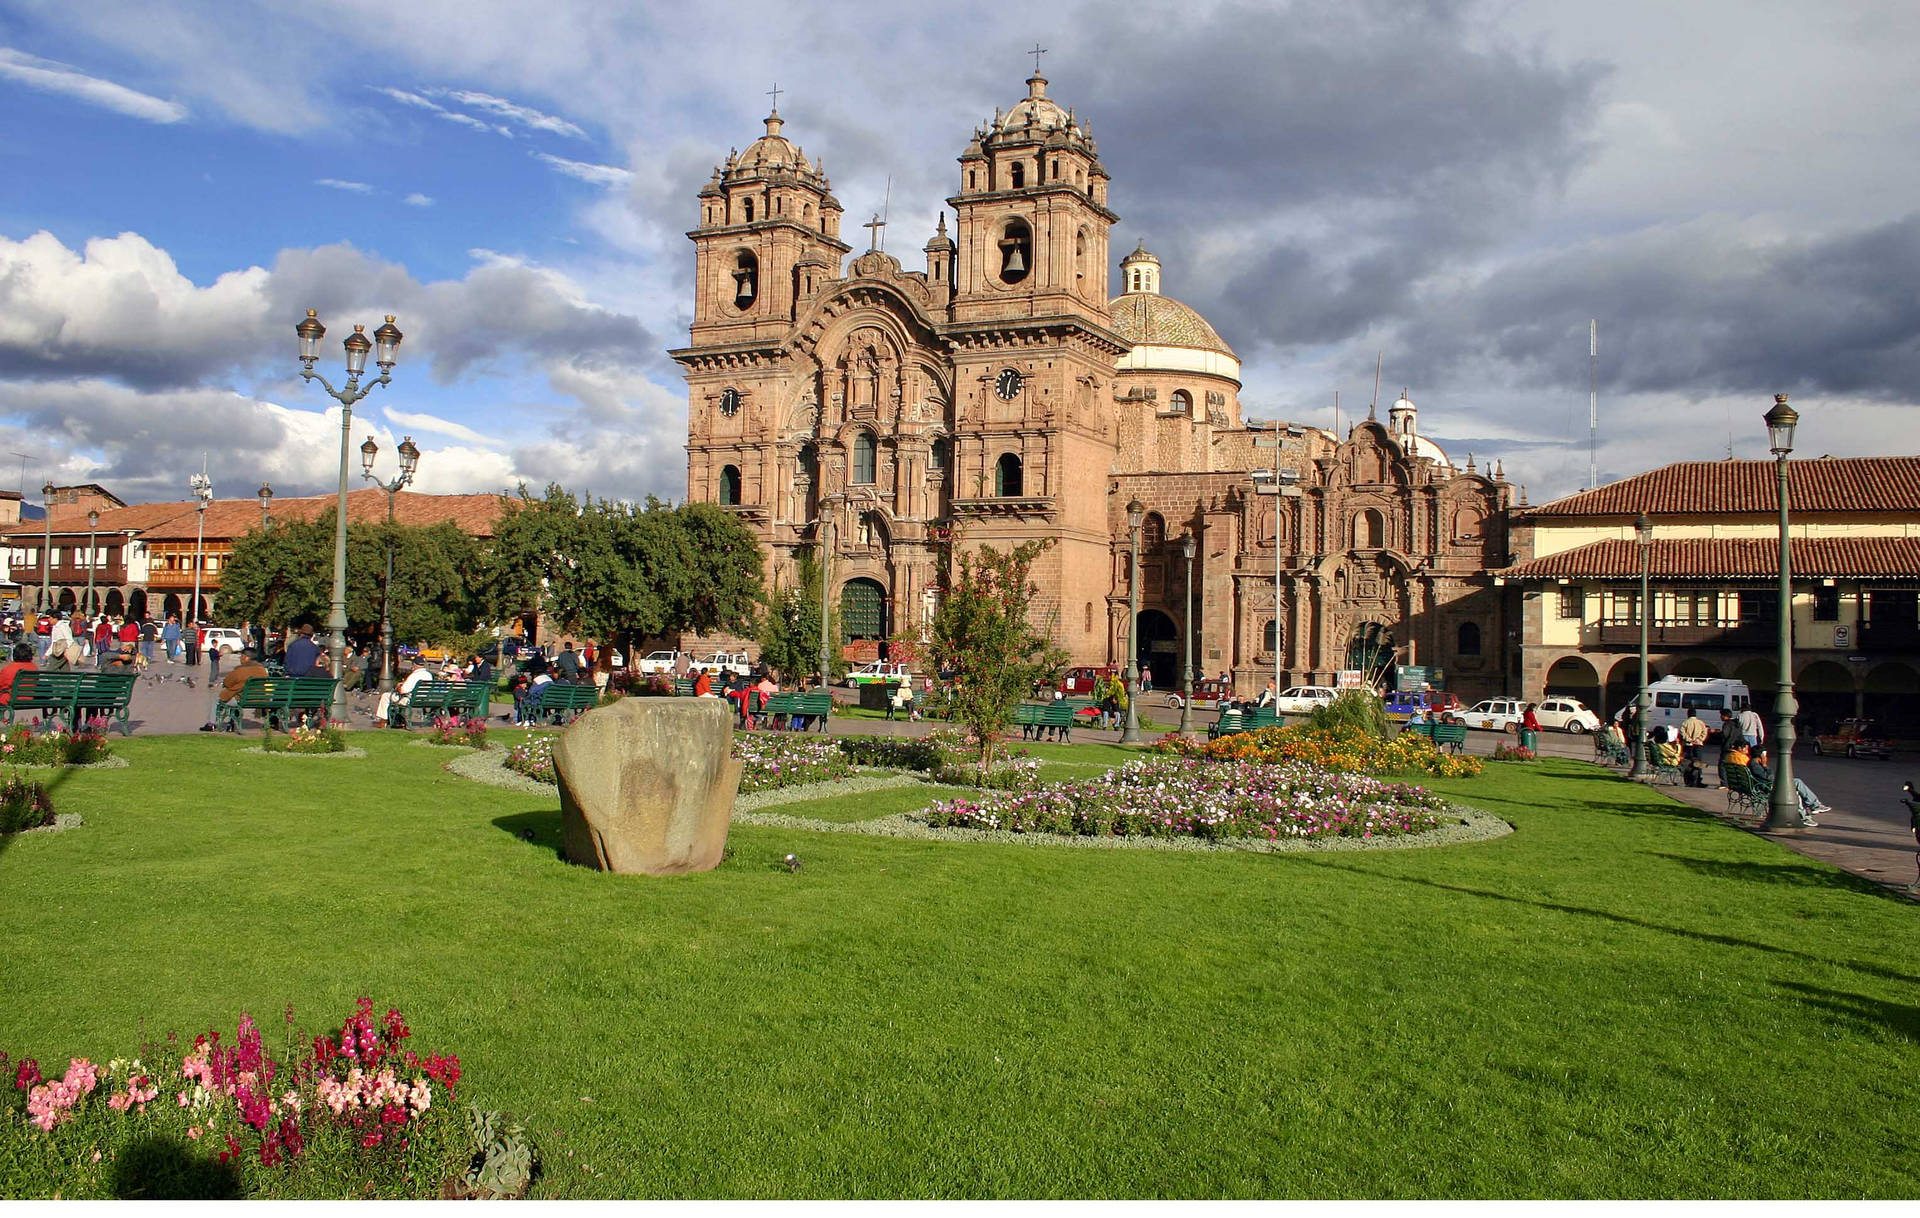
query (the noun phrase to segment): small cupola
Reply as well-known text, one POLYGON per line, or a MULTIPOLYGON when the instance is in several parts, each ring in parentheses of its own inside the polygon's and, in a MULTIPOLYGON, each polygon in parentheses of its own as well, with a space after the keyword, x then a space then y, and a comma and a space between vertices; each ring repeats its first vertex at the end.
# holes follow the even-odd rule
POLYGON ((1142 293, 1158 295, 1160 291, 1160 260, 1146 249, 1142 240, 1134 251, 1121 261, 1123 294, 1142 293))

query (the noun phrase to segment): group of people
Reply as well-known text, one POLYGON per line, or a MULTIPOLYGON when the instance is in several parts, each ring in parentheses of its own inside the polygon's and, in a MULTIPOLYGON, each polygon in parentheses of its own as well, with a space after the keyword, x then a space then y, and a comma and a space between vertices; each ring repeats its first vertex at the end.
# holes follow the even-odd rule
POLYGON ((44 662, 57 655, 60 664, 76 667, 89 663, 101 668, 114 666, 144 669, 155 663, 198 665, 206 625, 183 626, 178 614, 170 614, 162 621, 119 614, 76 615, 70 611, 7 617, 0 633, 10 647, 25 643, 32 647, 36 661, 44 662))
MULTIPOLYGON (((1720 752, 1718 768, 1722 785, 1727 785, 1727 771, 1736 767, 1744 770, 1756 790, 1769 789, 1773 782, 1765 725, 1760 715, 1749 705, 1736 712, 1720 710, 1720 752)), ((1705 787, 1704 751, 1713 733, 1695 709, 1690 709, 1681 725, 1658 724, 1648 728, 1644 736, 1651 758, 1660 765, 1678 769, 1686 786, 1705 787)), ((1630 739, 1638 735, 1638 706, 1632 705, 1603 728, 1596 741, 1597 750, 1625 753, 1630 739)), ((1793 790, 1800 807, 1800 827, 1817 827, 1817 815, 1830 809, 1796 774, 1793 790)))

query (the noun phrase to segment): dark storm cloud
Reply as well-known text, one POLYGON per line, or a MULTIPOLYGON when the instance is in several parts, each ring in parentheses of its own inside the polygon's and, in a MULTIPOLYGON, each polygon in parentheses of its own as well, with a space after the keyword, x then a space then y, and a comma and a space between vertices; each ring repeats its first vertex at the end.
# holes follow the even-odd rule
POLYGON ((1585 330, 1589 317, 1601 320, 1603 390, 1692 395, 1810 391, 1906 402, 1920 375, 1920 214, 1883 225, 1814 237, 1750 238, 1727 223, 1705 221, 1599 240, 1511 265, 1464 292, 1426 294, 1402 338, 1420 351, 1457 353, 1447 362, 1525 386, 1559 386, 1586 382, 1585 330))
POLYGON ((1178 20, 1151 9, 1087 10, 1095 45, 1084 53, 1118 70, 1089 75, 1087 95, 1064 98, 1089 119, 1110 172, 1123 233, 1141 233, 1169 265, 1167 288, 1213 318, 1231 342, 1245 350, 1339 341, 1398 311, 1413 282, 1493 244, 1581 162, 1603 68, 1589 64, 1561 65, 1504 43, 1447 5, 1362 4, 1308 9, 1228 6, 1178 20), (1205 250, 1232 247, 1232 261, 1202 269, 1205 250))

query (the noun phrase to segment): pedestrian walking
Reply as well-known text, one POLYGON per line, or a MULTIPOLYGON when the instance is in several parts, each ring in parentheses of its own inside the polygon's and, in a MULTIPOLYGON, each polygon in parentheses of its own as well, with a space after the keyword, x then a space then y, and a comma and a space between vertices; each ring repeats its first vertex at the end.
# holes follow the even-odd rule
POLYGON ((190 668, 198 666, 203 642, 203 632, 201 627, 196 623, 184 627, 182 635, 185 653, 185 663, 190 668))
POLYGON ((1766 743, 1766 733, 1760 716, 1750 704, 1741 709, 1736 718, 1743 734, 1750 746, 1758 747, 1766 743))

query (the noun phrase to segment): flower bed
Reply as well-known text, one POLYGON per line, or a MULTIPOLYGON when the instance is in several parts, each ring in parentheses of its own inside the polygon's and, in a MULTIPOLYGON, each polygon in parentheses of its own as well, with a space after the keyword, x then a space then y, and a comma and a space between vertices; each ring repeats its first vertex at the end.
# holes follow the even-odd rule
POLYGON ((943 759, 937 739, 884 736, 846 736, 835 738, 840 750, 852 764, 871 767, 925 771, 933 770, 943 759))
POLYGON ((431 744, 443 746, 485 749, 489 747, 487 739, 488 725, 485 719, 477 717, 462 718, 451 715, 442 715, 433 718, 433 736, 425 738, 431 744))
POLYGON ((1337 836, 1365 839, 1427 832, 1441 826, 1446 802, 1427 790, 1348 773, 1336 773, 1293 764, 1163 757, 1134 762, 1097 778, 1049 784, 1037 788, 938 802, 921 814, 928 825, 1030 833, 1203 838, 1306 839, 1337 836))
POLYGON ((36 732, 26 725, 17 725, 7 730, 0 742, 0 760, 8 764, 33 767, 49 767, 97 764, 111 756, 106 736, 107 720, 96 717, 87 721, 79 731, 67 732, 56 728, 43 732, 36 732))
POLYGON ((265 735, 260 746, 263 752, 311 755, 346 753, 348 749, 343 725, 323 719, 308 725, 294 728, 278 737, 269 731, 265 735))
POLYGON ((44 785, 29 779, 16 772, 9 772, 0 783, 0 836, 53 825, 56 820, 53 804, 44 785))
POLYGON ((1492 760, 1503 761, 1533 762, 1537 760, 1537 754, 1531 749, 1524 746, 1501 744, 1497 745, 1492 755, 1492 760))
POLYGON ((826 737, 760 731, 735 734, 732 755, 742 763, 741 794, 830 781, 851 776, 852 767, 837 741, 826 737))
POLYGON ((1195 740, 1175 734, 1167 736, 1155 746, 1157 751, 1178 756, 1215 760, 1266 763, 1299 763, 1335 772, 1358 774, 1428 774, 1440 777, 1471 777, 1480 774, 1484 764, 1479 757, 1441 753, 1426 737, 1408 731, 1386 740, 1352 729, 1325 729, 1297 725, 1262 729, 1209 740, 1195 740))
MULTIPOLYGON (((231 1044, 211 1030, 183 1048, 175 1037, 142 1046, 137 1056, 97 1064, 86 1058, 72 1058, 58 1078, 45 1077, 33 1058, 0 1065, 0 1195, 15 1197, 425 1197, 480 1194, 482 1167, 500 1165, 499 1153, 476 1154, 480 1121, 463 1120, 450 1104, 461 1076, 458 1057, 408 1049, 411 1032, 397 1010, 376 1018, 371 1001, 363 996, 338 1032, 296 1038, 291 1007, 286 1012, 285 1047, 277 1057, 268 1050, 259 1028, 243 1013, 231 1044)), ((531 1149, 522 1141, 505 1152, 532 1162, 531 1149)), ((485 1135, 499 1141, 497 1113, 485 1135)))
POLYGON ((541 783, 557 784, 557 775, 553 759, 554 736, 535 736, 511 747, 504 762, 506 768, 541 783))

